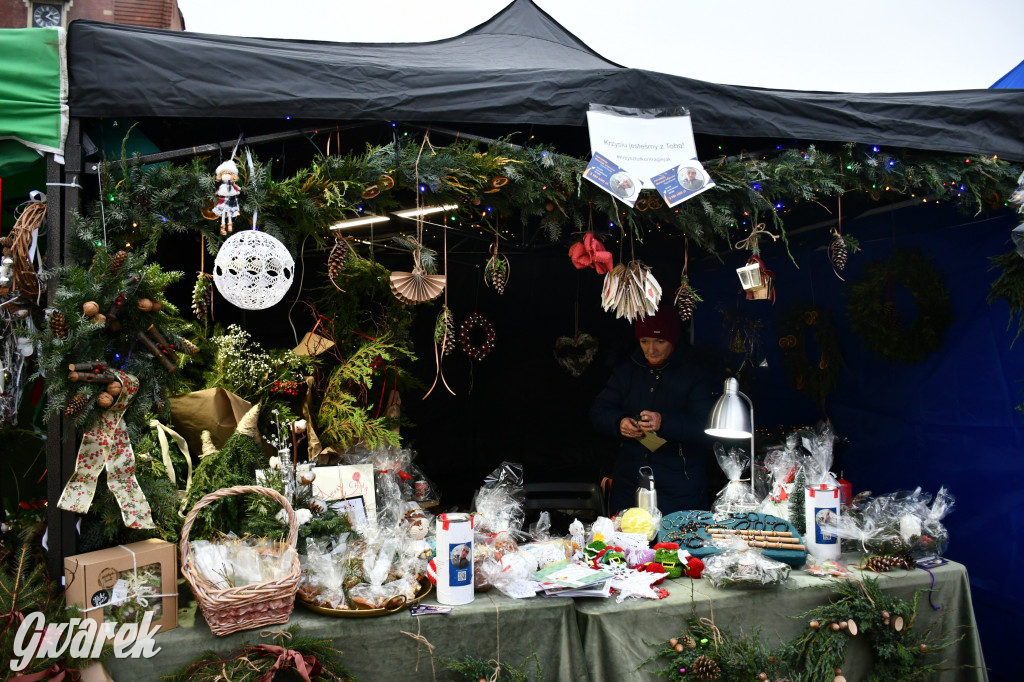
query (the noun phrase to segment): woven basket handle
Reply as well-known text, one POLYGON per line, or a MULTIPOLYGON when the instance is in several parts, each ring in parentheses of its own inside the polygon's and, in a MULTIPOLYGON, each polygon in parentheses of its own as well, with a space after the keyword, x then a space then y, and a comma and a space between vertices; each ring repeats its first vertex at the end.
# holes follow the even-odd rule
POLYGON ((286 511, 288 516, 288 534, 286 540, 289 547, 295 550, 297 542, 298 526, 297 519, 292 506, 284 496, 275 490, 260 486, 235 486, 215 491, 204 496, 195 504, 186 517, 182 528, 179 546, 183 563, 189 546, 188 541, 189 532, 197 516, 200 509, 222 498, 251 493, 263 495, 279 502, 286 511))

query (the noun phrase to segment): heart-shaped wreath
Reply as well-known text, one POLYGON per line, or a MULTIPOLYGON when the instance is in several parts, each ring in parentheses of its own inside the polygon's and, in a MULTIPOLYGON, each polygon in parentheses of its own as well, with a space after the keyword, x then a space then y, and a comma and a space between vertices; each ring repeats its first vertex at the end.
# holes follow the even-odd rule
POLYGON ((579 333, 574 337, 563 336, 556 339, 554 347, 554 356, 557 363, 568 371, 573 377, 580 377, 593 361, 596 356, 599 344, 597 339, 588 333, 579 333))

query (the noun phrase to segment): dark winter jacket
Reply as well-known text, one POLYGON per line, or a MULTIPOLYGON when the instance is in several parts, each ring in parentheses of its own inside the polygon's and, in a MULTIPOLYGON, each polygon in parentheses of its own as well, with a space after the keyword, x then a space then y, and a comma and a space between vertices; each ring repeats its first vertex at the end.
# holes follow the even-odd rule
POLYGON ((707 498, 707 463, 711 450, 711 439, 703 432, 721 383, 707 369, 686 357, 687 347, 678 347, 662 366, 650 367, 638 346, 627 360, 615 368, 605 387, 597 397, 591 409, 591 422, 601 434, 619 438, 622 442, 613 473, 611 514, 633 505, 639 467, 647 465, 653 468, 660 509, 664 514, 685 509, 706 509, 709 502, 707 498), (636 420, 644 409, 662 414, 662 424, 656 435, 668 441, 653 453, 636 439, 622 437, 619 430, 620 421, 627 416, 636 420))

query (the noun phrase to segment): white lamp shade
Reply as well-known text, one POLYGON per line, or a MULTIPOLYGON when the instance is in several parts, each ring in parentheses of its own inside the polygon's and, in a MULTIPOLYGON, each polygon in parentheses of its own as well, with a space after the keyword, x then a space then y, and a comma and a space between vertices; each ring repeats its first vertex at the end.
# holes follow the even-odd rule
POLYGON ((708 418, 705 433, 713 437, 734 439, 749 438, 752 434, 750 408, 738 395, 738 384, 734 378, 728 378, 725 383, 725 391, 715 404, 708 418))

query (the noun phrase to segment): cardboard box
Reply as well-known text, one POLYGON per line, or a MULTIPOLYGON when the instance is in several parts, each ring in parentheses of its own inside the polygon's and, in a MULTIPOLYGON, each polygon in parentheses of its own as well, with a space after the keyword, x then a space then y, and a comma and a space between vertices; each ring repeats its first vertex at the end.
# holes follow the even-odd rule
POLYGON ((145 609, 154 611, 152 623, 161 627, 157 634, 177 627, 177 546, 160 539, 151 539, 143 541, 72 556, 65 558, 65 583, 67 604, 79 606, 84 616, 101 623, 114 623, 113 629, 108 626, 108 635, 112 637, 121 618, 125 622, 139 622, 145 609), (142 609, 135 596, 146 599, 147 605, 142 609))

